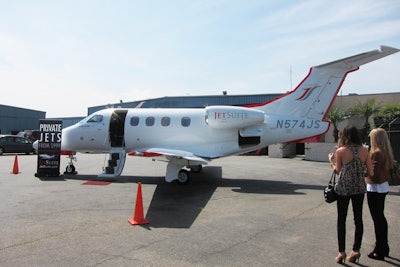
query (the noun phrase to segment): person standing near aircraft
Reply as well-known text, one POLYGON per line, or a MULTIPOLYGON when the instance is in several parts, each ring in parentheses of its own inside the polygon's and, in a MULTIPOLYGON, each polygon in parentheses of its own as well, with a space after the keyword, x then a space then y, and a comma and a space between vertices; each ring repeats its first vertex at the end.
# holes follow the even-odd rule
POLYGON ((375 247, 368 255, 369 258, 380 260, 383 260, 385 256, 389 256, 388 233, 388 225, 384 214, 385 198, 389 190, 389 185, 388 181, 390 177, 390 171, 394 166, 394 158, 390 142, 386 131, 381 128, 376 128, 371 131, 369 135, 370 137, 371 148, 370 155, 372 161, 374 173, 366 178, 367 188, 367 199, 370 213, 374 223, 375 237, 376 238, 375 247))
POLYGON ((337 149, 335 153, 329 153, 328 158, 332 168, 339 174, 339 178, 335 186, 335 191, 337 195, 337 230, 339 254, 335 259, 337 263, 342 263, 346 257, 345 248, 346 226, 346 220, 350 199, 352 204, 355 226, 354 242, 351 254, 346 258, 350 262, 355 262, 361 257, 360 250, 363 233, 363 226, 362 213, 365 190, 365 169, 369 175, 373 175, 373 169, 368 150, 362 145, 362 141, 358 129, 354 127, 347 126, 342 133, 342 146, 337 149))

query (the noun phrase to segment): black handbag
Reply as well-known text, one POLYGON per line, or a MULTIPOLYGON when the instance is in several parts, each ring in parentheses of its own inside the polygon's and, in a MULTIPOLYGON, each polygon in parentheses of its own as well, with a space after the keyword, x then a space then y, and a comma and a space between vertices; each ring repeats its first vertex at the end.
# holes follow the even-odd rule
POLYGON ((335 169, 332 173, 332 174, 327 187, 324 190, 324 196, 325 200, 327 203, 331 203, 337 200, 337 196, 334 190, 334 188, 336 180, 336 172, 335 169))

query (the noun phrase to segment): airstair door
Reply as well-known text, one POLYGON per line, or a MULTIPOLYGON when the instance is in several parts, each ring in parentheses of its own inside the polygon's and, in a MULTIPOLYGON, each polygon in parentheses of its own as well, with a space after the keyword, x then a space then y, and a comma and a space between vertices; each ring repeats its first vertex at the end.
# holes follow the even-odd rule
POLYGON ((125 125, 125 121, 127 113, 127 110, 116 110, 112 113, 110 121, 109 134, 110 143, 111 147, 124 147, 125 144, 124 139, 125 125))

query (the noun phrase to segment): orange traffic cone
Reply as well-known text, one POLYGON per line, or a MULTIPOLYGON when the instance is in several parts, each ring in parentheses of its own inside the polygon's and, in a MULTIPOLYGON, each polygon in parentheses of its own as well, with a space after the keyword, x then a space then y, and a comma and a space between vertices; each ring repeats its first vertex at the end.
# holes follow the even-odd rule
POLYGON ((148 224, 149 222, 144 218, 143 205, 142 197, 141 182, 138 183, 138 188, 137 192, 135 208, 133 218, 127 221, 133 225, 135 225, 148 224))
POLYGON ((19 172, 18 162, 18 158, 16 154, 15 157, 13 168, 12 173, 13 174, 18 174, 19 172))

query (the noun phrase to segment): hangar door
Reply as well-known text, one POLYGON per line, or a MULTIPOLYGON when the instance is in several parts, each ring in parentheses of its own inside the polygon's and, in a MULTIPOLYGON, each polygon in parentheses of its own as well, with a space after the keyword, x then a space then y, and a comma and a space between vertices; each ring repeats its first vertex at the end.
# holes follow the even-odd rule
POLYGON ((125 143, 124 142, 124 138, 125 120, 127 112, 127 110, 115 110, 112 114, 111 116, 109 128, 109 135, 111 147, 124 147, 125 143))

